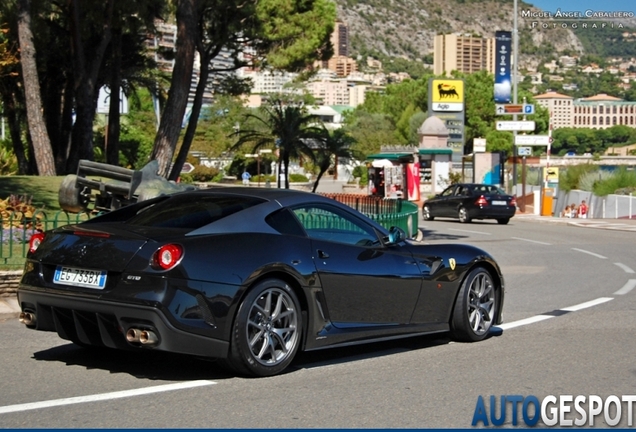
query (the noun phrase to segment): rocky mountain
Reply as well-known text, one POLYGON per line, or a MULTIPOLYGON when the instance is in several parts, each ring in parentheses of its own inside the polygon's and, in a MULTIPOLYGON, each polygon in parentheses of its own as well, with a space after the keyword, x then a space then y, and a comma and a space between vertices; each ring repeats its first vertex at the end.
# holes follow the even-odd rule
MULTIPOLYGON (((430 57, 433 51, 433 41, 436 34, 458 32, 493 37, 497 30, 513 31, 514 13, 514 0, 336 0, 338 17, 348 25, 353 54, 367 55, 374 52, 393 57, 404 57, 412 60, 430 57)), ((585 52, 584 46, 577 34, 573 21, 547 17, 541 10, 519 0, 517 5, 521 63, 530 61, 541 54, 566 52, 572 54, 585 52)), ((597 20, 587 20, 591 31, 597 31, 604 22, 609 27, 618 28, 634 24, 631 19, 620 24, 597 20), (596 29, 590 27, 596 23, 596 29)))

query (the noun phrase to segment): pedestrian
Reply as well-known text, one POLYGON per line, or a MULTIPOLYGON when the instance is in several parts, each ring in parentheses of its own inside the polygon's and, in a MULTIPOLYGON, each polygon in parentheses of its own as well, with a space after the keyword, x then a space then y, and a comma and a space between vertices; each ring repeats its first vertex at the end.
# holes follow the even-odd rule
POLYGON ((570 207, 571 206, 567 205, 566 206, 562 212, 561 215, 561 217, 567 218, 571 218, 571 212, 570 207))
POLYGON ((585 200, 582 200, 581 203, 578 208, 577 217, 582 218, 587 218, 588 208, 585 200))
POLYGON ((242 181, 243 185, 248 186, 249 186, 250 182, 251 175, 246 171, 244 171, 242 175, 242 181))
POLYGON ((577 217, 577 213, 578 211, 577 207, 573 202, 570 206, 571 216, 569 217, 574 218, 576 218, 577 217))

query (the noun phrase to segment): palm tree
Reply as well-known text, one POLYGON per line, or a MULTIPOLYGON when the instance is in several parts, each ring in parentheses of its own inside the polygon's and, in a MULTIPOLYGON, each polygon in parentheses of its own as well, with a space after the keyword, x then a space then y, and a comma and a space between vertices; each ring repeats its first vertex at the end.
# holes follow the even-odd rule
MULTIPOLYGON (((246 143, 253 143, 253 153, 263 148, 276 147, 278 152, 278 161, 279 171, 284 171, 285 189, 289 188, 288 168, 290 159, 301 159, 304 155, 315 162, 315 156, 311 144, 313 142, 319 142, 323 136, 323 128, 316 125, 318 121, 318 117, 307 113, 305 108, 298 104, 288 104, 280 99, 276 99, 267 107, 262 108, 264 116, 248 113, 247 118, 252 118, 263 127, 259 129, 241 130, 231 134, 239 137, 237 142, 230 150, 236 150, 246 143)), ((276 182, 280 189, 280 174, 276 182)))
POLYGON ((319 169, 319 173, 313 186, 312 192, 316 191, 319 182, 324 173, 328 170, 332 163, 332 156, 334 159, 334 163, 337 171, 338 157, 352 158, 352 154, 351 145, 356 141, 352 137, 348 135, 341 129, 330 131, 325 128, 323 132, 323 137, 320 143, 320 147, 316 154, 316 165, 319 169))

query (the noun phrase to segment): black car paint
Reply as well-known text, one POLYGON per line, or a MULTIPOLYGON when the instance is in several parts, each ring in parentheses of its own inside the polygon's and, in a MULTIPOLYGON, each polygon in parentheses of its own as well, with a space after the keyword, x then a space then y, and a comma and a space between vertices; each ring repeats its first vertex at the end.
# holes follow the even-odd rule
POLYGON ((126 225, 124 220, 144 207, 169 198, 161 197, 153 201, 139 203, 74 226, 66 226, 50 232, 36 252, 28 256, 18 295, 22 310, 35 312, 38 317, 34 329, 59 332, 60 337, 86 345, 104 345, 115 348, 140 349, 127 343, 120 333, 133 324, 156 329, 162 340, 154 349, 214 357, 226 357, 232 323, 242 299, 253 284, 269 276, 285 280, 297 292, 305 317, 303 351, 425 333, 448 331, 455 298, 466 273, 477 265, 486 267, 500 286, 496 322, 500 322, 504 293, 503 278, 495 260, 482 250, 466 245, 424 245, 411 241, 373 247, 359 247, 319 241, 305 237, 284 235, 265 222, 266 216, 285 207, 308 202, 319 202, 351 212, 384 237, 388 236, 387 230, 375 222, 330 199, 318 195, 292 191, 233 188, 215 192, 186 192, 194 196, 207 193, 252 194, 263 199, 263 203, 195 230, 146 228, 126 225), (109 270, 107 286, 102 290, 52 284, 53 270, 60 264, 109 270), (181 244, 185 252, 180 264, 167 272, 149 267, 152 256, 161 245, 173 242, 181 244))

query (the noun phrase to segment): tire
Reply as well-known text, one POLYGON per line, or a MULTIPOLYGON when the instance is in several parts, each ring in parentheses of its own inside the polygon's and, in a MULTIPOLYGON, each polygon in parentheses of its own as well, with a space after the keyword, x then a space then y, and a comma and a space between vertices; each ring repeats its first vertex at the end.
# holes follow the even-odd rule
POLYGON ((467 223, 471 222, 471 219, 469 215, 468 216, 468 211, 464 208, 466 207, 460 207, 458 210, 458 217, 460 222, 463 223, 467 223))
POLYGON ((500 224, 504 225, 508 224, 508 223, 510 219, 508 218, 503 218, 501 219, 497 219, 498 224, 500 224))
POLYGON ((67 212, 76 213, 80 213, 86 210, 90 201, 90 191, 88 191, 84 188, 80 189, 77 185, 77 175, 67 175, 62 182, 58 194, 58 200, 61 208, 67 212))
POLYGON ((298 298, 290 287, 283 281, 276 279, 268 279, 260 282, 250 290, 240 305, 233 325, 230 344, 230 351, 227 364, 241 374, 260 377, 270 376, 278 374, 285 370, 293 360, 300 346, 302 330, 302 315, 298 298))
POLYGON ((434 218, 431 214, 430 211, 430 209, 426 204, 423 208, 423 219, 427 221, 431 221, 435 219, 434 218))
POLYGON ((451 321, 451 332, 454 340, 466 342, 476 342, 486 338, 496 318, 498 305, 496 288, 490 273, 484 267, 475 267, 465 278, 458 293, 451 321))

